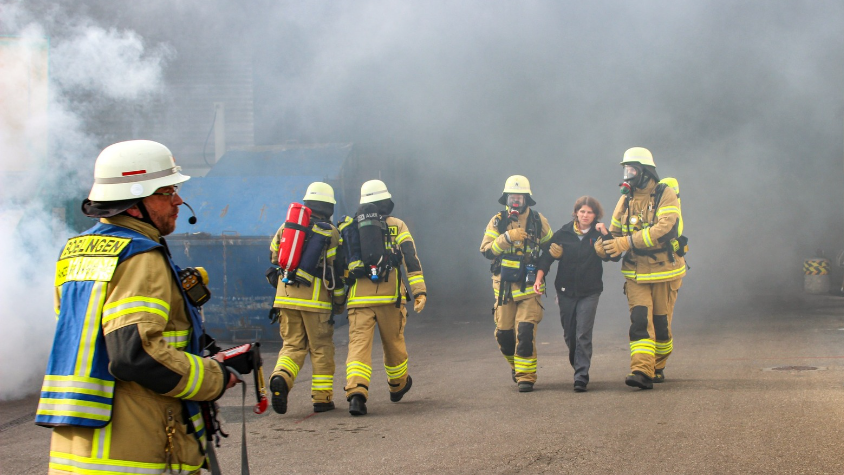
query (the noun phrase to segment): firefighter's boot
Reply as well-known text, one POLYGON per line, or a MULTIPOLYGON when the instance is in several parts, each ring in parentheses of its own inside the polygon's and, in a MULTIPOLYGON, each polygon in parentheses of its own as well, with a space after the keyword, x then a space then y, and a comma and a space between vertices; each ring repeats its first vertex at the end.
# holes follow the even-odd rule
POLYGON ((664 369, 655 369, 655 374, 653 379, 653 383, 661 383, 665 381, 664 369))
POLYGON ((285 414, 287 410, 287 398, 289 390, 285 380, 280 376, 275 376, 271 378, 270 387, 272 394, 272 406, 275 412, 279 414, 285 414))
POLYGON ((390 392, 390 400, 393 402, 399 402, 407 392, 411 389, 412 383, 412 377, 408 376, 406 384, 404 388, 399 391, 395 392, 390 392))
POLYGON ((638 371, 635 371, 626 377, 625 384, 629 386, 638 388, 643 389, 653 389, 653 382, 651 378, 642 373, 638 371))
POLYGON ((518 391, 521 392, 532 392, 534 387, 534 383, 532 382, 526 381, 522 381, 518 383, 518 391))
POLYGON ((331 402, 325 402, 315 403, 313 404, 314 410, 314 412, 318 413, 321 412, 326 412, 335 409, 335 405, 333 401, 329 401, 331 402))
POLYGON ((349 400, 349 411, 351 415, 356 416, 367 415, 366 400, 362 394, 354 394, 349 400))

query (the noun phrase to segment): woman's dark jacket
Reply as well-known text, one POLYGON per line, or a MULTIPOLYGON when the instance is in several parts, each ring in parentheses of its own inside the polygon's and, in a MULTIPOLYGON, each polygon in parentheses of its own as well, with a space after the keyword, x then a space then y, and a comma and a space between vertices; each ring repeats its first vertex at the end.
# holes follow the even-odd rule
MULTIPOLYGON (((603 288, 602 276, 603 272, 602 261, 597 255, 594 249, 594 244, 601 234, 593 225, 589 232, 580 240, 574 229, 574 221, 571 221, 554 233, 550 242, 563 246, 563 254, 560 260, 554 284, 555 289, 562 292, 567 297, 578 298, 602 292, 603 288)), ((547 277, 554 258, 546 251, 539 257, 538 268, 544 270, 547 277)))

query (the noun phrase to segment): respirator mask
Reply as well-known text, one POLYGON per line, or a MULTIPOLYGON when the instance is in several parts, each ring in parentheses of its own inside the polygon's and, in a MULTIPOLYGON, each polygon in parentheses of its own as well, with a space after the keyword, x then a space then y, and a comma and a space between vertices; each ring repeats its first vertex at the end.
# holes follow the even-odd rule
POLYGON ((507 206, 509 214, 509 218, 514 221, 517 221, 521 213, 523 213, 526 206, 526 200, 524 194, 509 194, 507 197, 507 206))
POLYGON ((620 188, 620 194, 625 195, 632 193, 633 189, 640 186, 644 177, 643 169, 640 165, 630 164, 625 164, 623 168, 623 182, 619 184, 620 188))

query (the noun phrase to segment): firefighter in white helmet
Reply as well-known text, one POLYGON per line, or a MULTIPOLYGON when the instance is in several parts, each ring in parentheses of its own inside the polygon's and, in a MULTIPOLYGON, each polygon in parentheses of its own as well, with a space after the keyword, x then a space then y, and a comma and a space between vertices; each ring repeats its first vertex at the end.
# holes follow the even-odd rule
MULTIPOLYGON (((513 175, 507 179, 499 202, 506 208, 493 216, 486 227, 479 251, 487 258, 493 261, 491 268, 494 295, 496 299, 493 310, 496 327, 494 335, 501 351, 510 366, 512 379, 517 383, 519 392, 531 392, 536 381, 537 357, 535 338, 538 325, 544 315, 540 300, 541 296, 534 292, 533 286, 536 279, 536 268, 540 250, 548 250, 553 232, 546 218, 540 213, 530 208, 535 204, 528 179, 520 175, 513 175)), ((540 290, 544 293, 544 283, 540 290)))
POLYGON ((622 273, 626 280, 624 287, 630 310, 630 327, 631 371, 625 381, 628 386, 643 389, 651 389, 654 382, 663 382, 665 365, 673 347, 671 324, 675 302, 686 271, 685 259, 674 252, 671 243, 676 240, 680 211, 678 198, 672 187, 660 185, 652 155, 648 149, 634 146, 625 152, 621 164, 624 170, 621 196, 611 218, 610 235, 596 242, 595 249, 599 256, 606 259, 622 260, 622 273))
POLYGON ((139 466, 153 473, 198 473, 205 464, 205 430, 199 402, 216 400, 238 380, 222 363, 222 353, 213 359, 201 357, 200 336, 204 334, 198 309, 184 292, 163 238, 174 231, 181 201, 177 188, 190 177, 182 175, 167 147, 153 141, 136 140, 114 144, 104 149, 96 161, 93 186, 81 209, 85 215, 100 219, 95 226, 68 241, 57 262, 55 304, 58 324, 36 415, 36 424, 53 428, 48 473, 136 473, 139 466))
MULTIPOLYGON (((280 334, 283 342, 275 368, 270 378, 271 399, 274 410, 280 414, 286 413, 288 393, 293 387, 306 356, 310 355, 313 373, 311 380, 311 398, 315 412, 324 412, 335 408, 333 397, 333 378, 335 370, 333 337, 334 327, 333 315, 342 312, 345 296, 344 288, 336 272, 335 260, 338 256, 339 232, 330 220, 336 203, 333 188, 325 182, 314 182, 308 186, 303 199, 304 204, 311 210, 310 227, 313 236, 305 242, 303 253, 312 252, 322 253, 318 258, 318 267, 313 274, 302 268, 296 270, 296 277, 287 283, 278 282, 274 304, 274 308, 279 309, 280 334), (309 249, 315 245, 320 249, 309 249)), ((279 262, 279 247, 285 227, 284 223, 275 234, 270 245, 270 261, 276 266, 279 262)))
MULTIPOLYGON (((415 243, 405 222, 391 215, 394 205, 386 185, 380 180, 369 180, 361 186, 361 209, 371 209, 365 220, 383 229, 383 236, 370 243, 366 243, 368 233, 360 232, 360 247, 378 250, 385 257, 380 263, 352 260, 348 263, 350 276, 358 276, 350 285, 348 298, 349 346, 346 366, 347 374, 345 389, 351 415, 357 416, 366 415, 372 369, 371 356, 374 333, 377 323, 384 354, 384 366, 388 381, 390 400, 398 403, 412 387, 412 380, 408 368, 408 357, 404 335, 407 315, 405 305, 408 294, 403 284, 401 268, 404 267, 414 308, 417 313, 422 312, 427 300, 427 293, 421 264, 417 254, 415 243)), ((362 229, 364 224, 358 215, 356 224, 342 223, 341 229, 349 225, 362 229)))

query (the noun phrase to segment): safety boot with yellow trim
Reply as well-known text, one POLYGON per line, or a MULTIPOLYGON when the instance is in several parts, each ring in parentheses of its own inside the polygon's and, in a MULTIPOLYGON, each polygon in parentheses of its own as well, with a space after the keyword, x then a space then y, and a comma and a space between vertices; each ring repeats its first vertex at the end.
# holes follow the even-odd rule
POLYGON ((653 383, 663 383, 665 380, 664 369, 655 369, 655 374, 653 379, 653 383))
POLYGON ((279 414, 285 414, 287 410, 287 398, 289 390, 285 380, 280 376, 272 376, 270 383, 270 388, 272 393, 272 397, 271 401, 274 411, 279 414))

